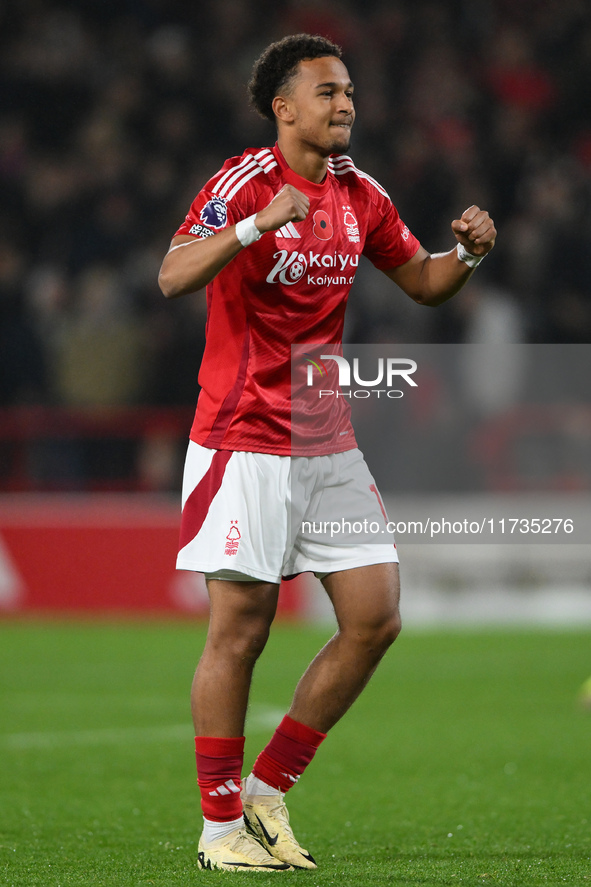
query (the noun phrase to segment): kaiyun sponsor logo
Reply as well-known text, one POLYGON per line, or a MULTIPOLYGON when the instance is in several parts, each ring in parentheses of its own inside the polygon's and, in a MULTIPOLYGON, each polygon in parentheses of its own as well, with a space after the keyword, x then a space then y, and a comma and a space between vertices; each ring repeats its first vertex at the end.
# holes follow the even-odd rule
POLYGON ((310 250, 307 255, 297 250, 291 251, 283 249, 273 254, 273 258, 277 260, 275 265, 266 278, 267 283, 281 283, 291 285, 296 283, 302 279, 308 270, 317 269, 321 270, 321 275, 315 277, 313 273, 308 274, 306 281, 307 285, 339 285, 352 284, 354 279, 355 271, 359 263, 359 255, 337 253, 321 255, 310 250), (334 269, 337 273, 326 274, 322 273, 322 269, 334 269))

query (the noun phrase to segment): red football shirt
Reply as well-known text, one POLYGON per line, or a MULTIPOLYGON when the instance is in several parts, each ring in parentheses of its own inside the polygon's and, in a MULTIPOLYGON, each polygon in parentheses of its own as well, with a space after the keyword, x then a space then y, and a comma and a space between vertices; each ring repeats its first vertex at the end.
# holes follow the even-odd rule
POLYGON ((310 211, 305 221, 289 223, 277 231, 265 233, 260 240, 241 251, 207 286, 206 344, 199 374, 201 389, 190 439, 213 449, 253 451, 285 455, 321 455, 353 449, 356 445, 345 398, 339 398, 330 418, 311 415, 308 435, 299 431, 297 442, 292 435, 292 393, 291 346, 304 342, 327 346, 325 353, 333 353, 341 342, 347 299, 362 253, 379 269, 389 269, 405 263, 416 253, 420 244, 403 223, 386 192, 374 179, 357 169, 348 155, 332 155, 324 181, 317 185, 291 171, 276 144, 275 148, 248 148, 242 156, 229 159, 198 195, 177 234, 206 238, 264 208, 287 182, 310 197, 310 211))

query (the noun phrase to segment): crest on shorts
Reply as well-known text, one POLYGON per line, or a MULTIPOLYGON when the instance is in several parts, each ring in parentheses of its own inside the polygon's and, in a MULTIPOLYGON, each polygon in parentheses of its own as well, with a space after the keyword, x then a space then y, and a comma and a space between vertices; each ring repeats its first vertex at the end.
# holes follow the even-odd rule
POLYGON ((224 553, 226 555, 232 556, 237 554, 238 548, 240 543, 241 535, 237 525, 238 521, 232 520, 228 534, 226 536, 226 541, 224 553))
POLYGON ((220 229, 225 227, 227 222, 227 213, 226 198, 214 197, 205 204, 200 213, 200 218, 205 224, 211 228, 220 229))

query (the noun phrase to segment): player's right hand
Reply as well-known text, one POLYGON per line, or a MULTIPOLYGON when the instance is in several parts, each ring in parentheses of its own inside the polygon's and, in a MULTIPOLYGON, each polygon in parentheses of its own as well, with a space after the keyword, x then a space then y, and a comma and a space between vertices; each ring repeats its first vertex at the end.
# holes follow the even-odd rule
POLYGON ((255 218, 255 224, 259 231, 264 232, 276 230, 284 226, 288 221, 300 221, 306 218, 311 204, 307 196, 290 184, 286 184, 275 196, 268 206, 258 212, 255 218))

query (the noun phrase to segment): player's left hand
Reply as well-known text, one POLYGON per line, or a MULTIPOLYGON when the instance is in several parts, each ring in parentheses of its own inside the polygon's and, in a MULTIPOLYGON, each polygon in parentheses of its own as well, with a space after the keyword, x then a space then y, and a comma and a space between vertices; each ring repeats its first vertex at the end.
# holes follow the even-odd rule
POLYGON ((497 233, 494 223, 487 211, 480 209, 476 204, 466 209, 459 220, 454 220, 451 224, 452 230, 458 242, 462 244, 469 253, 476 256, 484 256, 494 248, 497 233))

